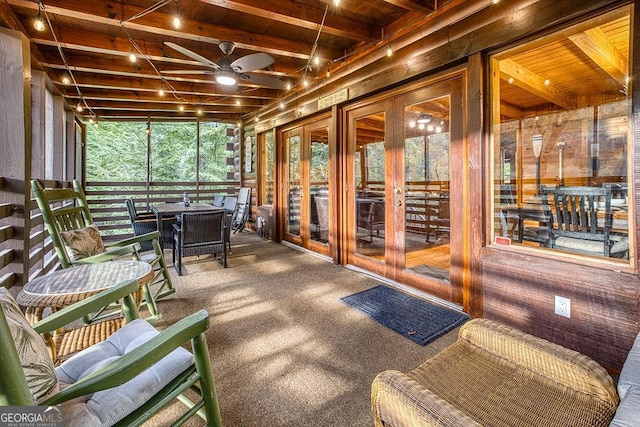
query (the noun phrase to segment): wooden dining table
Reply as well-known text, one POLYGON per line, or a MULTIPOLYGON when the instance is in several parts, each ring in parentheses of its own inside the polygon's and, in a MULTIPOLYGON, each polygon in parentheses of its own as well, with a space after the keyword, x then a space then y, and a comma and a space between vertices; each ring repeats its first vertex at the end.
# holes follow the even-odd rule
POLYGON ((150 209, 156 216, 158 228, 161 232, 161 244, 164 249, 170 249, 172 244, 172 227, 166 227, 164 226, 166 218, 177 217, 186 212, 216 212, 224 209, 225 208, 206 203, 191 203, 186 206, 182 201, 177 203, 166 203, 151 205, 150 209))

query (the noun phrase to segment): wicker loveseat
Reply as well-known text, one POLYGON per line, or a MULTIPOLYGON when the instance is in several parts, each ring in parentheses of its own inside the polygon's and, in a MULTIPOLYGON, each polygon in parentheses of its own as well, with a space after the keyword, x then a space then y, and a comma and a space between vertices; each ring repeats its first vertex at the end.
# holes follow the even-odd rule
MULTIPOLYGON (((376 426, 497 426, 504 427, 527 426, 564 426, 568 427, 587 426, 609 426, 618 406, 618 395, 612 379, 600 365, 584 355, 500 324, 484 319, 473 319, 463 326, 455 343, 410 372, 384 371, 376 377, 372 386, 372 408, 376 426)), ((629 356, 621 377, 622 382, 635 348, 640 353, 640 337, 629 356)), ((634 366, 635 380, 638 385, 638 366, 634 366)), ((630 402, 632 409, 637 403, 630 402)), ((624 426, 636 424, 615 424, 624 426)))

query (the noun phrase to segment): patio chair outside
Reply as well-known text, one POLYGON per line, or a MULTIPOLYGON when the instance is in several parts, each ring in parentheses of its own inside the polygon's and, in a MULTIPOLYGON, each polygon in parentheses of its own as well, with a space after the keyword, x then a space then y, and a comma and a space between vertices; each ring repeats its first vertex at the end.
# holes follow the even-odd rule
POLYGON ((174 225, 173 244, 173 260, 174 266, 179 276, 182 276, 182 258, 186 256, 193 256, 210 254, 216 259, 216 255, 220 254, 223 268, 227 267, 227 252, 226 235, 227 215, 223 210, 218 212, 196 213, 183 213, 181 222, 174 225))
POLYGON ((155 300, 175 292, 168 274, 159 242, 160 233, 156 231, 131 238, 113 242, 103 242, 91 215, 84 192, 79 182, 74 179, 73 188, 53 188, 45 189, 38 180, 31 180, 32 189, 62 268, 68 268, 75 265, 109 261, 127 255, 136 260, 148 262, 154 268, 155 276, 143 289, 145 299, 151 315, 155 318, 159 317, 155 300), (140 243, 151 241, 153 251, 148 254, 140 254, 140 243), (74 249, 74 242, 79 242, 74 249))
POLYGON ((219 207, 223 207, 224 203, 224 196, 218 195, 214 196, 214 197, 212 202, 213 206, 219 207))
POLYGON ((251 204, 251 188, 247 187, 242 187, 239 191, 236 207, 233 213, 231 224, 231 228, 234 233, 242 231, 248 219, 250 214, 251 204))
POLYGON ((548 247, 562 249, 574 252, 611 257, 623 257, 628 254, 629 244, 622 236, 615 240, 611 232, 612 221, 611 202, 611 190, 610 186, 600 187, 574 186, 550 188, 541 186, 543 209, 547 218, 549 234, 548 247), (602 205, 603 210, 599 214, 598 209, 602 205), (551 194, 552 202, 548 201, 551 194), (600 215, 602 220, 598 221, 600 215))
POLYGON ((181 424, 196 414, 206 420, 208 426, 222 426, 205 334, 209 326, 209 314, 203 309, 160 332, 143 319, 136 319, 137 313, 131 293, 137 290, 137 281, 129 281, 60 310, 31 327, 23 316, 17 304, 6 292, 0 292, 0 387, 0 405, 9 406, 62 405, 62 421, 65 426, 111 425, 126 426, 140 425, 177 398, 189 408, 175 424, 181 424), (86 349, 54 369, 40 334, 49 333, 79 319, 99 307, 121 299, 126 300, 133 320, 103 342, 86 349), (189 341, 191 345, 192 354, 181 346, 189 341), (194 402, 191 397, 195 391, 198 401, 194 402), (189 397, 182 393, 191 390, 189 397))

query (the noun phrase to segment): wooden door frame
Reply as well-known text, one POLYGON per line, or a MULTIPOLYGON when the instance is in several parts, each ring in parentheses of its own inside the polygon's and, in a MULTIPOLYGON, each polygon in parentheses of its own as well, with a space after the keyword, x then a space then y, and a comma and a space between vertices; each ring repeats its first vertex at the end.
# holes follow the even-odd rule
MULTIPOLYGON (((345 188, 342 193, 346 210, 344 224, 344 264, 353 264, 368 271, 417 288, 444 299, 462 305, 466 310, 470 305, 469 263, 471 243, 467 240, 474 238, 471 234, 469 213, 471 203, 468 190, 469 182, 468 142, 466 136, 466 118, 468 114, 466 85, 467 81, 466 69, 461 67, 435 78, 401 88, 390 93, 377 96, 345 108, 343 115, 345 124, 344 177, 345 188), (404 244, 397 234, 395 214, 395 202, 401 200, 404 206, 404 193, 397 197, 392 190, 398 185, 385 185, 385 201, 394 201, 393 208, 389 207, 386 212, 394 211, 394 219, 385 223, 385 234, 394 240, 394 247, 386 246, 384 266, 357 254, 353 248, 355 225, 352 213, 355 211, 353 198, 348 197, 353 177, 353 158, 355 138, 355 122, 358 118, 378 112, 391 113, 392 118, 407 105, 396 100, 416 98, 411 92, 423 94, 429 92, 438 93, 436 97, 451 94, 451 121, 456 120, 459 125, 451 128, 451 142, 453 150, 454 141, 459 141, 451 155, 461 159, 463 167, 452 170, 452 178, 458 190, 451 205, 460 207, 451 212, 452 228, 459 230, 452 235, 452 247, 457 247, 452 254, 462 264, 452 275, 453 286, 430 280, 422 276, 398 273, 397 265, 404 260, 404 244), (396 107, 396 103, 403 105, 396 107)), ((395 144, 404 143, 401 119, 395 118, 390 128, 385 117, 385 139, 395 144)), ((404 188, 404 172, 397 169, 398 158, 393 158, 394 166, 385 168, 387 182, 398 183, 404 188)))
POLYGON ((335 239, 337 223, 331 213, 335 204, 334 196, 337 192, 337 181, 333 172, 338 168, 335 164, 337 157, 337 146, 335 136, 335 117, 332 113, 328 112, 281 129, 277 133, 278 145, 281 149, 280 154, 282 161, 277 163, 277 174, 280 178, 280 188, 277 192, 280 196, 281 204, 279 225, 281 230, 280 239, 324 255, 329 255, 336 259, 338 251, 333 243, 335 239), (288 210, 288 201, 287 192, 289 176, 289 155, 286 140, 288 134, 298 134, 300 138, 301 184, 304 188, 303 201, 309 198, 309 184, 308 180, 310 155, 310 132, 321 128, 326 128, 329 140, 329 205, 330 219, 329 242, 327 246, 314 241, 309 238, 309 224, 304 224, 303 219, 305 211, 301 205, 300 218, 300 235, 296 236, 287 232, 288 210))

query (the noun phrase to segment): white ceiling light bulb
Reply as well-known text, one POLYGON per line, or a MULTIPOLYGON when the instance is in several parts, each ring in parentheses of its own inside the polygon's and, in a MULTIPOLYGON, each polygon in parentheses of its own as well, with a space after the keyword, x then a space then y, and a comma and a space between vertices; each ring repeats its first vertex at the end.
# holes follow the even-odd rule
POLYGON ((162 89, 161 88, 158 92, 159 96, 161 96, 161 97, 165 95, 165 91, 162 89))
POLYGON ((41 32, 45 30, 45 24, 40 12, 39 12, 34 21, 34 27, 37 31, 41 32))
POLYGON ((181 21, 180 17, 177 15, 175 15, 172 20, 172 24, 175 29, 181 29, 182 24, 181 21))
POLYGON ((216 80, 219 84, 227 86, 231 86, 236 84, 236 77, 234 72, 233 71, 225 70, 221 70, 216 73, 216 80))
POLYGON ((82 112, 83 110, 83 108, 79 103, 76 108, 77 113, 78 112, 82 112))
POLYGON ((292 87, 291 82, 287 82, 286 85, 287 90, 290 90, 292 87))
POLYGON ((315 65, 319 65, 320 63, 320 58, 316 55, 314 58, 314 63, 315 65))
POLYGON ((386 50, 386 55, 387 57, 391 57, 393 54, 393 52, 391 46, 388 46, 386 50))
POLYGON ((134 52, 132 50, 129 55, 129 58, 130 62, 135 63, 137 60, 137 58, 134 52))
POLYGON ((184 105, 180 105, 179 107, 179 111, 184 112, 185 108, 184 105))
POLYGON ((203 113, 202 109, 198 109, 197 111, 197 115, 200 115, 198 116, 202 115, 202 111, 203 113))
POLYGON ((240 100, 236 100, 236 105, 239 106, 240 106, 240 100))
POLYGON ((333 0, 333 4, 336 8, 337 7, 340 5, 340 0, 333 0))
POLYGON ((62 80, 62 82, 64 85, 68 85, 70 84, 70 80, 68 76, 64 76, 62 80))

